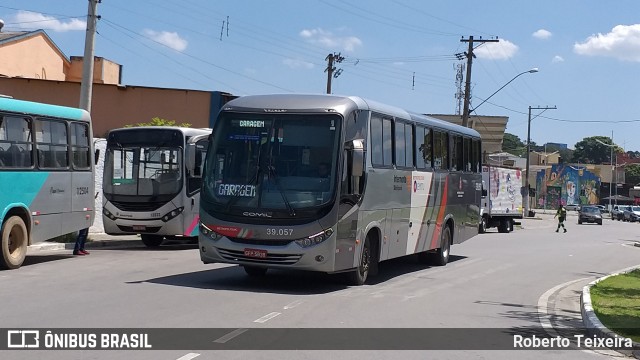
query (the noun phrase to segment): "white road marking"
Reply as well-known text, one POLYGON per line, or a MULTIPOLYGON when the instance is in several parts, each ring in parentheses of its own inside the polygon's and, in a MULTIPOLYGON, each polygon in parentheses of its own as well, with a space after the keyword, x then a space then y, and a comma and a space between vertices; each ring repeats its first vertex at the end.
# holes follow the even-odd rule
POLYGON ((201 355, 197 353, 189 353, 177 359, 178 360, 190 360, 195 358, 201 355))
MULTIPOLYGON (((539 321, 547 334, 552 337, 559 336, 550 320, 551 318, 548 307, 549 298, 557 291, 574 283, 586 280, 590 280, 594 277, 587 277, 560 284, 545 292, 538 300, 538 305, 539 321)), ((620 353, 610 350, 605 349, 603 350, 593 350, 584 348, 580 348, 579 350, 586 353, 603 355, 615 357, 625 357, 620 355, 620 353)))
POLYGON ((221 343, 223 344, 236 337, 249 330, 245 328, 241 328, 233 331, 213 341, 216 343, 221 343))
POLYGON ((548 306, 549 298, 556 292, 562 288, 566 287, 572 284, 577 282, 587 280, 592 278, 588 277, 567 282, 556 286, 548 290, 543 294, 542 294, 538 300, 537 308, 538 308, 539 321, 543 328, 550 336, 554 337, 558 335, 551 323, 551 316, 549 315, 548 306))
POLYGON ((292 309, 298 306, 304 302, 304 300, 297 300, 295 301, 294 301, 289 304, 285 305, 283 309, 285 310, 290 309, 292 309))
POLYGON ((258 319, 254 320, 254 322, 259 323, 264 323, 282 314, 278 312, 273 312, 271 313, 266 315, 258 319))

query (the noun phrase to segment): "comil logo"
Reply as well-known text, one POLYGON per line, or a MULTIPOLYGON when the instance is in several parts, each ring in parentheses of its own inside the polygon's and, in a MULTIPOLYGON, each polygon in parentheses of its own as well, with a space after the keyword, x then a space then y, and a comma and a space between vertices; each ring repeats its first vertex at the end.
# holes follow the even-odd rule
POLYGON ((8 348, 39 348, 39 340, 40 334, 38 330, 8 330, 8 338, 7 340, 8 348))

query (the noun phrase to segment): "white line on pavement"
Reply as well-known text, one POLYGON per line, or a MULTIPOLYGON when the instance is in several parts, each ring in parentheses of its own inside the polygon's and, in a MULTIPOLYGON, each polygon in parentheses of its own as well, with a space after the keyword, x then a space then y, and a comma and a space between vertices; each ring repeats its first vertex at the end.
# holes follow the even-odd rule
POLYGON ((282 314, 278 312, 273 312, 271 313, 266 315, 256 320, 254 320, 254 322, 259 323, 264 323, 282 314))
POLYGON ((197 353, 189 353, 177 359, 178 360, 190 360, 195 358, 201 355, 197 353))
POLYGON ((590 277, 586 278, 583 278, 567 282, 556 286, 552 288, 547 291, 538 299, 538 303, 537 305, 538 309, 539 321, 543 328, 550 336, 554 337, 558 335, 551 323, 548 306, 549 298, 556 292, 562 288, 566 287, 572 284, 577 282, 587 280, 592 278, 590 277))
POLYGON ((216 343, 221 343, 223 344, 236 337, 249 330, 245 328, 241 328, 233 331, 213 341, 216 343))
POLYGON ((285 305, 283 309, 285 309, 285 310, 294 308, 298 306, 304 302, 304 300, 297 300, 285 305))

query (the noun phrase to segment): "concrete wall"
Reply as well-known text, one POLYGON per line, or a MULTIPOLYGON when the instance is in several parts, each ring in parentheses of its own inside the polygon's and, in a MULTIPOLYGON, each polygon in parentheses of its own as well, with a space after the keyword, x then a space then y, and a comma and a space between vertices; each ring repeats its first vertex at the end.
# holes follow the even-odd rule
MULTIPOLYGON (((155 117, 174 120, 178 123, 189 123, 196 128, 208 128, 211 108, 211 92, 205 91, 128 86, 122 86, 103 84, 94 84, 91 111, 94 136, 102 138, 109 130, 148 121, 155 117)), ((35 101, 59 105, 77 107, 79 103, 80 83, 72 82, 16 78, 0 78, 0 94, 10 95, 17 99, 35 101)))
POLYGON ((68 62, 64 56, 55 50, 55 46, 49 42, 43 34, 38 35, 9 42, 0 48, 0 74, 13 77, 17 76, 40 79, 57 80, 65 80, 69 66, 68 62))
MULTIPOLYGON (((120 82, 120 77, 121 65, 101 57, 94 57, 93 82, 96 83, 118 85, 120 82)), ((82 78, 83 61, 84 61, 82 56, 72 56, 70 60, 71 62, 66 81, 81 82, 82 78)))

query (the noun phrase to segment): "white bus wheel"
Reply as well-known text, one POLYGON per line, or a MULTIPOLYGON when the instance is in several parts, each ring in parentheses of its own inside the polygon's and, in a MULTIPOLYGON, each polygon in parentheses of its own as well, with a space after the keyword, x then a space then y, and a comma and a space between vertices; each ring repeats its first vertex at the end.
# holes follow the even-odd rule
POLYGON ((358 267, 353 271, 348 273, 348 282, 350 285, 359 286, 365 284, 370 270, 371 262, 373 258, 371 252, 371 242, 368 236, 366 236, 364 244, 358 267))
POLYGON ((1 249, 0 268, 9 269, 15 269, 20 267, 24 261, 27 253, 28 237, 28 232, 24 221, 18 216, 11 216, 5 223, 2 228, 1 249))
POLYGON ((141 234, 141 239, 144 245, 148 247, 159 247, 162 243, 165 237, 157 235, 141 234))
POLYGON ((442 233, 441 240, 440 248, 436 250, 434 254, 433 261, 434 265, 441 266, 445 266, 448 262, 450 253, 451 239, 451 231, 449 226, 445 226, 442 233))

